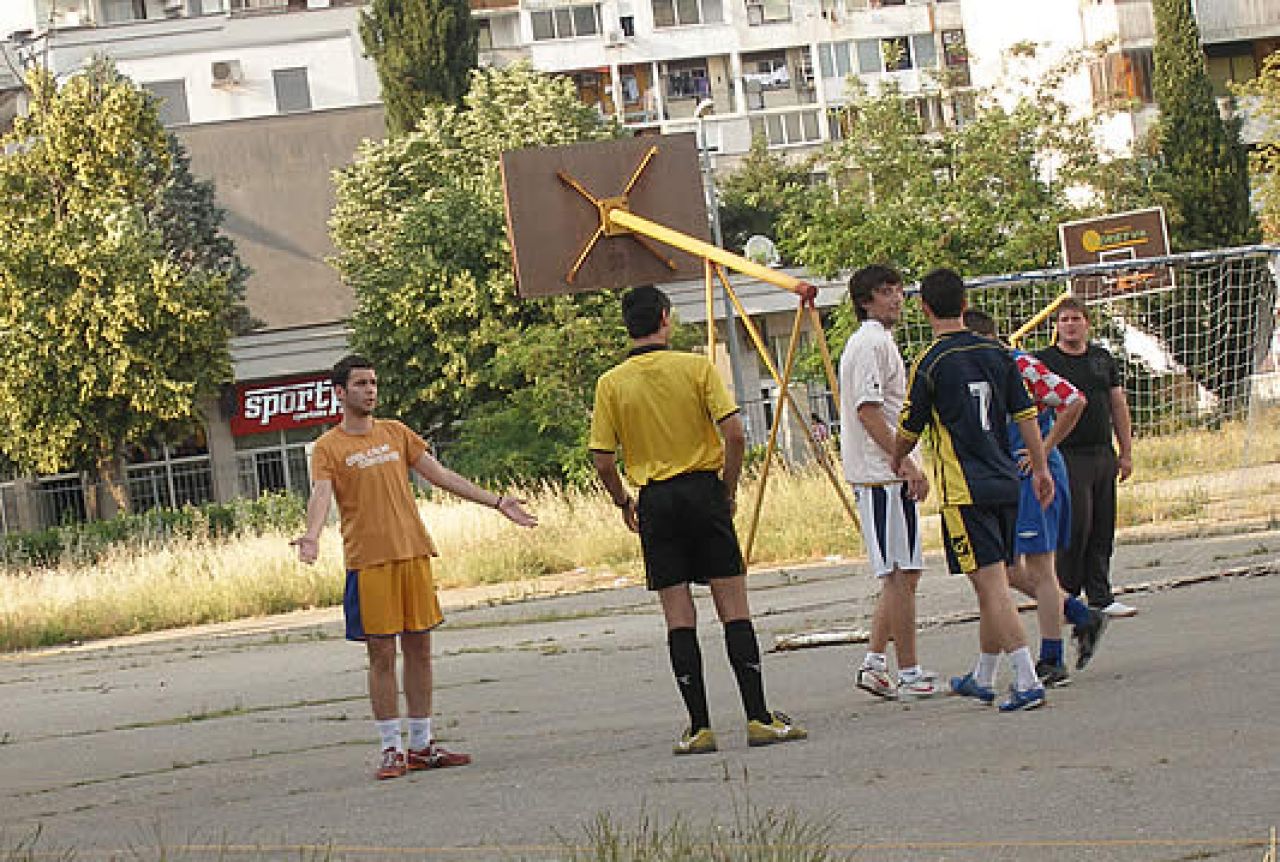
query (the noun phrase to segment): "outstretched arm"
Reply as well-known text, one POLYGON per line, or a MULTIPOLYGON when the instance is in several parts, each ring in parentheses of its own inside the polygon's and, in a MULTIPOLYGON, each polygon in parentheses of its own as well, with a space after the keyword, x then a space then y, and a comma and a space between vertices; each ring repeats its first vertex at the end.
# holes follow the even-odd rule
POLYGON ((479 487, 455 472, 445 467, 428 452, 424 452, 412 466, 415 471, 434 486, 442 489, 463 499, 497 509, 508 519, 519 526, 532 527, 537 525, 537 518, 523 508, 523 501, 515 497, 497 494, 479 487))

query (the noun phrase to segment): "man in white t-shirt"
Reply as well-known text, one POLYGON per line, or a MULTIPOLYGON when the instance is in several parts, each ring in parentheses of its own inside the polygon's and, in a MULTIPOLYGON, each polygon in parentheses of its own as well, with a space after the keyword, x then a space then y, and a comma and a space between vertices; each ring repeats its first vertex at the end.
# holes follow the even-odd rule
POLYGON ((934 675, 921 670, 916 654, 915 594, 922 568, 922 551, 917 503, 926 498, 930 486, 917 460, 906 459, 899 476, 888 465, 906 391, 907 372, 891 331, 901 318, 903 302, 902 278, 896 270, 874 264, 855 272, 848 285, 859 326, 846 344, 840 360, 841 453, 844 475, 854 491, 865 546, 874 573, 881 581, 881 591, 872 622, 868 650, 857 675, 856 686, 884 698, 925 697, 935 694, 934 675), (889 639, 894 641, 899 670, 896 681, 889 673, 886 652, 889 639))

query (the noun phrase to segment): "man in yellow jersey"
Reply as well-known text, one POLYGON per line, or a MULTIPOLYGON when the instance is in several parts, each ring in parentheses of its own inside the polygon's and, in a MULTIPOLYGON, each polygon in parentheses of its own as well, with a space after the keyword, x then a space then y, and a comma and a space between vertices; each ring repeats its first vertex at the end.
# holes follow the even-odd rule
POLYGON ((294 541, 301 561, 310 564, 317 558, 319 537, 334 497, 339 505, 347 577, 344 601, 347 639, 366 642, 369 658, 368 691, 382 751, 376 777, 383 780, 404 775, 406 771, 465 765, 472 759, 466 754, 451 752, 434 742, 431 734, 432 684, 430 631, 443 621, 432 578, 429 558, 437 553, 420 517, 409 482, 409 470, 415 471, 433 485, 465 499, 495 508, 518 526, 535 527, 536 519, 515 498, 483 490, 439 463, 416 433, 398 421, 373 418, 377 397, 377 375, 369 360, 352 354, 333 367, 332 382, 344 412, 342 421, 316 441, 312 459, 313 489, 308 503, 305 535, 294 541), (403 686, 408 709, 409 741, 406 751, 401 736, 396 671, 396 638, 404 655, 403 686))
POLYGON ((626 360, 601 376, 597 384, 589 444, 597 473, 630 530, 639 532, 649 590, 657 591, 667 624, 670 661, 691 722, 674 747, 676 755, 712 752, 718 747, 710 723, 690 583, 709 584, 719 618, 724 626, 726 647, 746 712, 748 744, 754 746, 805 738, 808 734, 783 714, 766 707, 758 643, 751 620, 745 584, 745 568, 732 519, 745 442, 742 418, 713 366, 706 358, 668 349, 672 327, 670 299, 656 287, 638 287, 622 297, 622 315, 633 346, 626 360), (626 491, 616 463, 620 449, 628 478, 639 490, 638 501, 626 491))
POLYGON ((1002 712, 1034 709, 1045 703, 1045 690, 1036 673, 1022 625, 1008 589, 1006 566, 1015 561, 1015 536, 1020 494, 1020 474, 1009 448, 1006 425, 1011 420, 1017 423, 1030 458, 1032 491, 1042 509, 1052 500, 1054 489, 1036 419, 1036 410, 1012 357, 1000 344, 966 330, 962 318, 966 305, 965 284, 958 274, 946 268, 928 273, 920 282, 921 304, 935 339, 912 364, 890 468, 901 476, 905 459, 927 427, 941 511, 945 555, 952 573, 967 575, 978 598, 981 655, 973 673, 951 679, 952 691, 990 705, 995 699, 994 682, 999 655, 1008 654, 1016 676, 1006 699, 999 704, 1002 712))

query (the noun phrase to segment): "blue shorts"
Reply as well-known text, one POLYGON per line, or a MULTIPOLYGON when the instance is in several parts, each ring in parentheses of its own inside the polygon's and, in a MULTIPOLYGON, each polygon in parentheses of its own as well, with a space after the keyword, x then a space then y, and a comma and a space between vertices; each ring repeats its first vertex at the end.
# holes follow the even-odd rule
POLYGON ((1020 555, 1048 553, 1066 549, 1070 544, 1071 524, 1071 504, 1068 478, 1064 465, 1050 460, 1050 472, 1054 481, 1054 497, 1048 508, 1041 510, 1029 476, 1022 478, 1016 530, 1016 552, 1020 555))

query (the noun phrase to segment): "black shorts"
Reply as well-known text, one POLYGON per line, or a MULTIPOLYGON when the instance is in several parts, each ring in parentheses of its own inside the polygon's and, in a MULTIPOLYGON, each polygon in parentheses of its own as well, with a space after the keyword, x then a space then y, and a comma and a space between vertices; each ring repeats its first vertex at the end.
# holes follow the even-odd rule
POLYGON ((723 482, 715 472, 695 472, 647 484, 641 489, 638 500, 639 529, 648 589, 657 590, 683 583, 707 583, 711 578, 731 577, 744 574, 745 568, 723 482))
POLYGON ((1017 501, 1006 504, 943 506, 941 510, 943 540, 949 571, 954 574, 971 574, 979 568, 1001 562, 1012 565, 1016 556, 1016 530, 1018 507, 1017 501))

